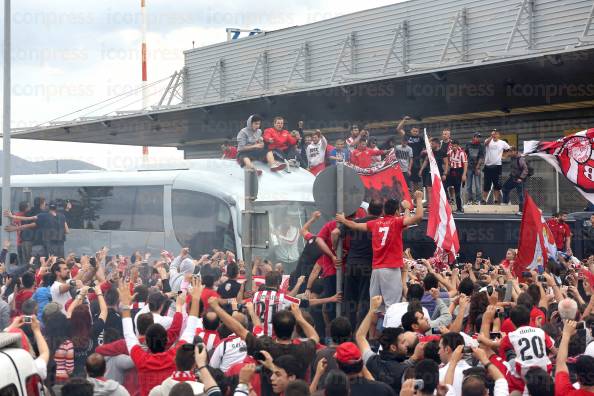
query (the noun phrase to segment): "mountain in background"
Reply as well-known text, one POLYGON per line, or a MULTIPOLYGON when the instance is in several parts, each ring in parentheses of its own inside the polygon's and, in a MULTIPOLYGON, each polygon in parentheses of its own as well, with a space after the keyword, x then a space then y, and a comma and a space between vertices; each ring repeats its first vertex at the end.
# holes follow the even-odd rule
MULTIPOLYGON (((17 156, 11 155, 11 174, 14 175, 39 174, 47 174, 64 173, 71 170, 100 170, 103 169, 87 162, 76 160, 57 160, 35 161, 29 161, 17 156)), ((0 150, 0 178, 3 170, 3 152, 0 150)))

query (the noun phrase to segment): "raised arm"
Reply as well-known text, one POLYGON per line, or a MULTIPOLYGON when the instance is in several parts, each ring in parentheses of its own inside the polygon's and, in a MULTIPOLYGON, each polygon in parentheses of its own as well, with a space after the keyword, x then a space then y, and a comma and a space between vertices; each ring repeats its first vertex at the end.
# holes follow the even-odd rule
POLYGON ((416 204, 415 214, 412 216, 404 217, 403 221, 403 225, 406 226, 418 223, 422 220, 424 212, 423 204, 422 199, 423 201, 423 193, 420 191, 416 191, 414 196, 415 198, 415 206, 416 204))
POLYGON ((300 233, 303 238, 304 236, 310 232, 309 230, 312 225, 321 217, 321 215, 320 211, 314 211, 311 216, 308 220, 303 226, 300 230, 300 233))
POLYGON ((556 372, 568 372, 567 360, 568 356, 569 343, 571 339, 576 333, 576 321, 566 321, 564 325, 563 330, 562 337, 557 355, 556 364, 556 372))
POLYGON ((230 315, 223 309, 220 307, 218 299, 215 297, 210 297, 208 301, 210 306, 217 315, 221 321, 228 329, 234 333, 243 340, 247 337, 248 331, 242 324, 230 315))
POLYGON ((307 338, 314 340, 317 344, 319 341, 319 336, 316 331, 314 327, 308 322, 304 318, 298 304, 291 304, 291 311, 295 317, 296 323, 300 326, 307 338))
POLYGON ((376 311, 381 306, 382 300, 382 296, 375 296, 371 298, 370 308, 368 312, 356 332, 355 337, 357 345, 361 351, 362 355, 365 355, 365 352, 370 349, 369 343, 367 339, 367 335, 376 311))
POLYGON ((95 291, 99 305, 100 311, 99 318, 103 320, 105 322, 107 318, 108 314, 108 309, 102 292, 100 286, 99 288, 99 284, 98 283, 95 287, 95 291))
POLYGON ((364 231, 362 232, 368 231, 368 228, 366 223, 357 223, 346 218, 343 213, 338 213, 336 216, 336 221, 343 224, 347 227, 351 229, 359 231, 364 231))
POLYGON ((402 120, 399 123, 396 128, 397 133, 398 133, 403 136, 407 133, 405 131, 404 128, 405 122, 411 119, 409 116, 404 116, 402 120))

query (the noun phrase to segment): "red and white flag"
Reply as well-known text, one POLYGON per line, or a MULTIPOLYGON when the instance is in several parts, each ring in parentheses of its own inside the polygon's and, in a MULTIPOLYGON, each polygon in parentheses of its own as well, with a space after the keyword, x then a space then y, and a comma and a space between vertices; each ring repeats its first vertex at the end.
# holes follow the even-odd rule
POLYGON ((531 156, 537 156, 544 159, 571 182, 584 197, 592 203, 594 203, 594 127, 559 139, 553 142, 528 141, 524 142, 524 153, 531 156))
POLYGON ((542 269, 548 260, 548 251, 547 246, 550 246, 550 239, 552 236, 546 225, 543 221, 542 215, 540 210, 528 193, 525 193, 524 208, 520 229, 519 239, 518 252, 512 271, 516 277, 521 277, 522 272, 526 271, 542 269))
POLYGON ((432 183, 427 230, 427 235, 435 241, 437 248, 448 254, 449 261, 453 262, 460 248, 456 227, 446 192, 443 186, 437 163, 433 154, 427 134, 425 129, 424 137, 430 168, 430 172, 432 183))

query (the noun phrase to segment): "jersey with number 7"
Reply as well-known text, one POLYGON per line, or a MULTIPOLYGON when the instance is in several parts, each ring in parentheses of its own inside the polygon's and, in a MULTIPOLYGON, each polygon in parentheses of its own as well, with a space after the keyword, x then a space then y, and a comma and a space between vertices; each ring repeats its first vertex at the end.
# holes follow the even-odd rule
POLYGON ((403 267, 403 251, 402 232, 405 227, 403 224, 404 217, 400 216, 385 216, 381 218, 367 222, 367 230, 372 233, 372 242, 373 256, 372 269, 387 268, 399 268, 403 267))

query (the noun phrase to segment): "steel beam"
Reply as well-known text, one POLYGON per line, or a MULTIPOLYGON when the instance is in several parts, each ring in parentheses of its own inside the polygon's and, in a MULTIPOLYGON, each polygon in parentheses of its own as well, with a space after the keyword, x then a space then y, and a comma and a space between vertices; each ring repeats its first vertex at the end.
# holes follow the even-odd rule
POLYGON ((440 63, 445 63, 449 48, 453 48, 456 52, 458 56, 457 60, 461 62, 466 62, 468 58, 468 33, 467 14, 466 7, 458 11, 452 23, 447 41, 444 46, 440 60, 440 63))
POLYGON ((250 79, 247 86, 246 91, 249 91, 253 82, 256 81, 260 87, 264 91, 268 91, 269 87, 269 66, 268 53, 266 50, 259 54, 251 74, 250 79), (260 77, 257 77, 259 73, 260 77))
POLYGON ((393 57, 398 63, 405 74, 409 70, 408 63, 408 21, 402 21, 396 30, 391 43, 390 48, 383 66, 381 74, 385 74, 391 60, 393 57))
POLYGON ((532 50, 534 46, 534 0, 522 0, 520 7, 505 50, 507 53, 512 47, 516 34, 523 40, 526 45, 525 49, 532 50))
POLYGON ((356 39, 355 34, 356 33, 352 32, 343 40, 340 52, 336 61, 335 66, 330 78, 330 82, 334 82, 338 72, 341 66, 350 74, 356 74, 356 39))
POLYGON ((311 80, 311 59, 309 45, 306 41, 300 47, 298 51, 295 59, 293 63, 291 71, 287 80, 286 85, 289 85, 292 81, 294 75, 298 75, 301 79, 302 82, 309 83, 311 80))
POLYGON ((211 88, 218 93, 219 98, 222 99, 225 97, 225 90, 224 67, 224 62, 222 59, 218 59, 215 63, 212 70, 207 86, 206 90, 203 96, 204 100, 207 98, 211 88), (218 84, 214 83, 218 80, 218 84))

